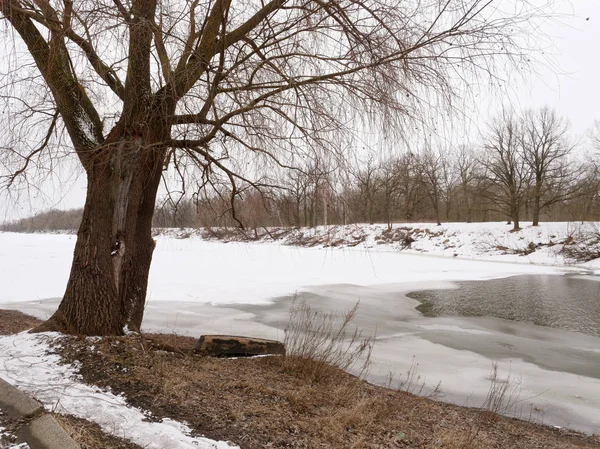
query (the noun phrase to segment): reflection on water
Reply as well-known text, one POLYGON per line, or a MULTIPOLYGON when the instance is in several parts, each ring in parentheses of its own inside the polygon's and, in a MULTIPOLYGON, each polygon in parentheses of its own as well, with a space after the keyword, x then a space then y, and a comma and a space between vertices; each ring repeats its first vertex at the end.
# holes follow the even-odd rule
POLYGON ((482 281, 460 282, 457 289, 420 291, 409 293, 408 297, 418 300, 422 303, 417 309, 426 316, 489 316, 511 320, 527 322, 539 325, 564 329, 596 336, 600 336, 600 282, 569 276, 517 276, 510 278, 482 281))

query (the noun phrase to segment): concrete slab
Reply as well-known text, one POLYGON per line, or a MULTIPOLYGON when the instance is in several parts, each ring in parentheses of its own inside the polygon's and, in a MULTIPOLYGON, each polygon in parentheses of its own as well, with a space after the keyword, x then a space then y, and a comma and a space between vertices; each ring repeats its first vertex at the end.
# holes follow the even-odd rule
POLYGON ((23 417, 34 413, 43 408, 42 404, 30 397, 2 379, 0 379, 0 408, 9 419, 19 419, 23 417))
POLYGON ((80 449, 79 445, 69 436, 52 415, 45 412, 42 404, 0 378, 0 408, 7 417, 19 427, 16 433, 18 443, 26 442, 31 449, 80 449))
POLYGON ((66 432, 60 425, 53 416, 49 414, 45 414, 33 420, 21 428, 17 433, 18 441, 28 443, 31 449, 80 449, 80 447, 66 432))

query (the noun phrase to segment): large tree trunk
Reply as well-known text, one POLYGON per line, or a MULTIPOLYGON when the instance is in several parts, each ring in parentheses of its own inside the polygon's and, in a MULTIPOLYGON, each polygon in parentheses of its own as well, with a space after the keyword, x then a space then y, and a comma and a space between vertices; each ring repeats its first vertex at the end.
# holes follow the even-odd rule
POLYGON ((106 145, 87 170, 88 186, 82 221, 78 233, 70 276, 64 297, 57 311, 39 330, 57 330, 71 333, 91 335, 122 335, 126 329, 139 330, 142 321, 148 278, 154 247, 151 231, 152 217, 165 154, 164 149, 142 143, 142 136, 133 134, 106 145))
MULTIPOLYGON (((533 221, 532 226, 539 226, 540 212, 539 208, 539 204, 534 204, 534 208, 533 212, 532 221, 533 221)), ((540 202, 539 201, 539 199, 535 199, 536 203, 540 202)))
POLYGON ((513 223, 513 230, 516 231, 520 230, 520 222, 519 205, 517 201, 515 200, 514 199, 511 205, 511 216, 513 223))
POLYGON ((539 226, 540 213, 541 205, 541 186, 539 180, 536 183, 534 194, 533 215, 533 221, 532 226, 539 226))
POLYGON ((517 231, 520 230, 520 224, 519 222, 520 218, 520 214, 521 202, 519 197, 517 193, 517 189, 513 183, 509 188, 510 217, 513 222, 513 231, 517 231))

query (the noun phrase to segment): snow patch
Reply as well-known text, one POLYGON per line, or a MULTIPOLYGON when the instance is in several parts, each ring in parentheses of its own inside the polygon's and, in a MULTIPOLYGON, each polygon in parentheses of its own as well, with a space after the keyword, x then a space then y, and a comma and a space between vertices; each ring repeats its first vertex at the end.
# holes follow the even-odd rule
POLYGON ((71 415, 98 423, 105 432, 131 441, 147 449, 240 449, 228 443, 192 435, 191 429, 185 424, 164 418, 161 422, 149 422, 143 411, 129 406, 123 396, 113 394, 83 383, 78 375, 76 366, 61 363, 60 357, 51 350, 51 344, 59 335, 54 333, 38 334, 22 333, 0 337, 0 377, 38 399, 48 409, 71 415))

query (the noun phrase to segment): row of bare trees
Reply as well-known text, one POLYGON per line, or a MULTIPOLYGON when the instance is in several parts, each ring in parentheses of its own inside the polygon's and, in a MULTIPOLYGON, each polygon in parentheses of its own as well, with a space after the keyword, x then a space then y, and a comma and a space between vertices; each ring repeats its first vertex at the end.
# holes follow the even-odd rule
MULTIPOLYGON (((517 230, 522 220, 532 221, 535 226, 541 221, 598 220, 600 216, 600 168, 593 154, 585 154, 583 147, 570 135, 568 122, 551 109, 545 107, 518 115, 505 112, 490 123, 480 143, 461 145, 455 148, 438 145, 426 145, 378 160, 372 154, 343 170, 327 168, 325 164, 313 164, 303 171, 289 172, 277 182, 284 188, 276 191, 261 192, 249 191, 237 199, 234 205, 237 215, 245 226, 313 226, 326 224, 383 223, 426 221, 466 221, 508 220, 517 230)), ((156 226, 203 226, 238 225, 232 219, 229 195, 206 195, 176 205, 166 200, 158 210, 154 220, 156 226)))
POLYGON ((575 143, 569 138, 567 122, 547 107, 536 111, 527 111, 522 118, 514 118, 505 113, 494 122, 485 140, 486 157, 482 161, 487 175, 496 188, 486 190, 498 208, 513 220, 515 229, 519 229, 519 223, 524 206, 530 210, 533 225, 539 224, 541 214, 553 205, 584 194, 587 186, 584 178, 580 176, 583 167, 574 163, 570 157, 575 143))
MULTIPOLYGON (((222 187, 199 191, 192 195, 167 195, 158 205, 153 224, 160 227, 239 226, 238 219, 248 228, 268 226, 314 226, 326 224, 371 223, 385 223, 389 226, 396 222, 434 221, 438 222, 508 220, 517 230, 522 220, 532 221, 535 226, 541 221, 600 220, 600 166, 594 156, 579 150, 574 139, 570 136, 568 123, 551 109, 528 110, 520 116, 505 113, 493 120, 479 144, 460 145, 456 148, 428 145, 378 160, 372 154, 343 168, 322 162, 312 162, 303 170, 285 171, 274 183, 281 188, 257 190, 253 188, 242 189, 232 207, 230 191, 222 187)), ((82 213, 52 211, 3 226, 4 230, 30 231, 46 229, 76 229, 82 213)), ((592 144, 598 147, 594 142, 598 135, 592 134, 592 144)))

